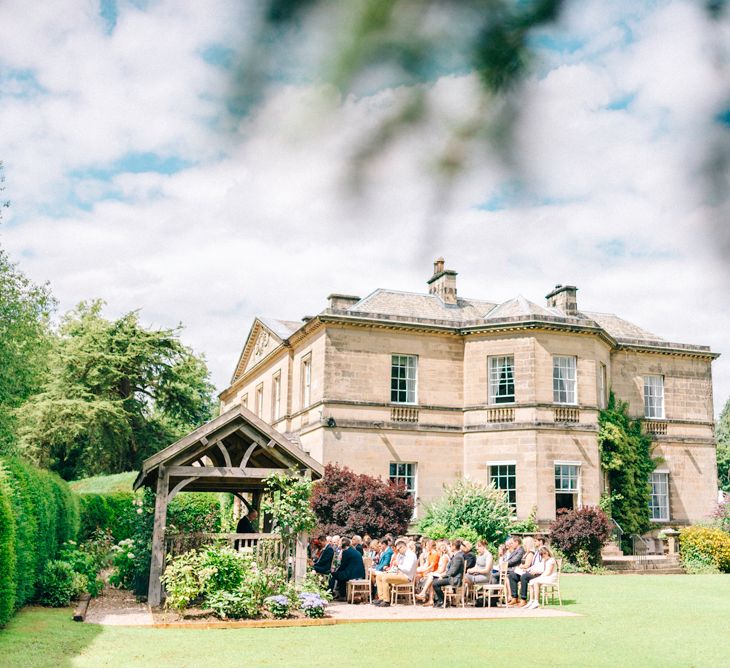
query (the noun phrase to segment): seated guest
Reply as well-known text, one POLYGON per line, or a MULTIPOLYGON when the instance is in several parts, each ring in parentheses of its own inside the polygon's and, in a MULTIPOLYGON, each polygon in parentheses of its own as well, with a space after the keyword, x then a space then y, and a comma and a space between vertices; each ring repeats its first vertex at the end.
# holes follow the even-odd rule
POLYGON ((377 599, 372 604, 382 606, 390 606, 390 589, 393 584, 406 584, 414 581, 417 565, 417 558, 415 552, 410 548, 405 540, 399 539, 396 543, 396 564, 387 572, 380 572, 376 576, 377 599))
POLYGON ((540 585, 545 584, 555 584, 558 579, 557 563, 551 551, 548 547, 543 545, 540 549, 541 558, 544 565, 543 572, 529 582, 530 598, 530 602, 525 605, 523 609, 530 609, 539 608, 539 593, 540 585))
POLYGON ((454 586, 458 587, 462 583, 462 579, 465 563, 464 554, 462 550, 462 542, 456 539, 452 544, 453 554, 444 577, 434 580, 432 584, 434 600, 434 607, 444 607, 444 597, 442 589, 445 586, 454 586))
POLYGON ((372 540, 371 536, 367 535, 366 533, 363 537, 363 548, 364 556, 369 556, 368 553, 369 552, 371 548, 370 547, 372 540))
POLYGON ((472 551, 472 545, 470 541, 464 540, 462 543, 462 549, 464 556, 465 563, 467 570, 475 566, 476 562, 476 555, 472 551))
POLYGON ((380 555, 380 558, 376 566, 374 566, 374 570, 379 571, 383 571, 390 566, 391 560, 394 554, 393 550, 390 546, 391 541, 388 537, 381 539, 380 543, 384 548, 380 555))
POLYGON ((428 539, 425 544, 417 571, 417 580, 437 570, 440 555, 436 548, 436 540, 428 539))
POLYGON ((369 557, 371 559, 376 563, 379 558, 380 554, 380 542, 376 539, 371 539, 368 548, 365 552, 365 556, 369 557))
POLYGON ((351 546, 355 549, 360 553, 361 557, 364 556, 363 539, 358 535, 353 535, 351 541, 351 546))
MULTIPOLYGON (((523 542, 523 554, 520 563, 516 566, 508 570, 508 577, 512 597, 509 604, 519 604, 518 599, 518 586, 521 577, 532 565, 534 554, 534 539, 528 535, 523 542)), ((510 562, 513 560, 511 556, 510 562)))
POLYGON ((440 541, 436 544, 434 552, 438 557, 437 565, 433 571, 424 575, 423 584, 420 592, 415 598, 426 602, 425 605, 433 605, 433 597, 432 584, 434 580, 444 577, 447 570, 450 559, 449 552, 449 544, 445 541, 440 541))
POLYGON ((508 552, 505 553, 503 560, 507 563, 508 567, 513 569, 519 566, 522 561, 524 554, 524 549, 522 546, 522 538, 515 536, 508 540, 507 546, 508 552))
POLYGON ((519 582, 520 586, 519 591, 519 598, 518 607, 525 607, 527 603, 527 591, 529 582, 543 574, 545 565, 544 558, 541 549, 544 545, 544 538, 540 537, 535 539, 535 542, 539 544, 530 567, 521 573, 519 582))
POLYGON ((329 575, 332 569, 332 565, 335 554, 331 536, 326 536, 326 544, 319 556, 313 563, 313 569, 316 573, 329 575))
POLYGON ((340 598, 344 599, 346 595, 346 583, 350 580, 365 579, 365 572, 362 555, 351 544, 351 540, 346 537, 341 540, 342 551, 340 563, 338 567, 331 575, 329 586, 333 593, 337 592, 340 598))
POLYGON ((483 540, 477 541, 477 555, 475 565, 467 569, 466 575, 466 579, 471 585, 478 584, 486 584, 491 582, 492 567, 494 561, 491 553, 488 549, 487 543, 483 540))

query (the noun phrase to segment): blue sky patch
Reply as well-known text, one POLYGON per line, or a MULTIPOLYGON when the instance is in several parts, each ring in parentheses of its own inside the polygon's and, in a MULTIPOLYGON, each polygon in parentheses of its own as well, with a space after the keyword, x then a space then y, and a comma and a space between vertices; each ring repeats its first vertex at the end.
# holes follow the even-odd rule
POLYGON ((100 0, 99 7, 99 14, 104 21, 105 25, 105 31, 107 34, 111 34, 116 26, 118 15, 118 10, 116 0, 100 0))
POLYGON ((89 179, 109 180, 122 173, 157 173, 169 175, 179 172, 193 165, 193 161, 188 161, 176 156, 162 156, 156 153, 148 152, 141 153, 129 153, 117 160, 105 166, 97 166, 72 171, 69 176, 78 179, 89 179))
POLYGON ((202 59, 208 64, 219 67, 225 70, 231 70, 233 66, 236 52, 233 48, 227 47, 222 44, 213 44, 202 50, 201 55, 202 59))
POLYGON ((17 70, 8 70, 4 72, 0 71, 0 98, 5 97, 9 97, 28 98, 43 94, 47 92, 38 82, 34 72, 29 69, 19 69, 17 70))

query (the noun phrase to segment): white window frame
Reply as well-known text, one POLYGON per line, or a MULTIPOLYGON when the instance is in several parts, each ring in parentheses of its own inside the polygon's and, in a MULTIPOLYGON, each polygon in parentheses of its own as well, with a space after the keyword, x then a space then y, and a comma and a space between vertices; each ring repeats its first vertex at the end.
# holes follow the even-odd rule
MULTIPOLYGON (((576 509, 582 507, 582 470, 583 462, 577 461, 567 461, 557 460, 553 462, 554 466, 555 496, 559 493, 567 494, 572 493, 576 495, 577 503, 573 505, 576 509), (576 469, 576 489, 567 489, 562 487, 558 488, 557 482, 558 476, 555 470, 558 466, 575 467, 576 469)), ((567 477, 568 481, 573 478, 567 477)), ((563 479, 562 472, 561 473, 561 480, 563 479)))
POLYGON ((418 356, 414 355, 393 353, 391 356, 390 393, 390 399, 391 403, 396 404, 414 405, 418 403, 418 356), (394 374, 396 368, 401 369, 405 369, 405 378, 394 374), (399 395, 405 391, 406 401, 399 400, 399 395), (401 381, 405 380, 406 386, 404 390, 399 387, 401 381), (392 398, 395 391, 396 399, 392 398))
POLYGON ((499 356, 489 356, 487 361, 488 383, 488 403, 491 405, 499 405, 515 403, 514 355, 501 355, 499 356), (505 386, 509 387, 511 380, 512 394, 508 394, 500 395, 499 392, 503 384, 503 380, 502 376, 506 367, 508 370, 505 386))
POLYGON ((598 366, 598 409, 604 409, 607 407, 607 365, 599 361, 598 366))
POLYGON ((255 414, 261 418, 263 413, 264 393, 264 382, 257 384, 255 391, 255 414))
POLYGON ((301 363, 301 408, 304 409, 308 407, 311 403, 311 353, 309 353, 302 358, 301 363))
POLYGON ((670 502, 669 471, 666 469, 659 469, 654 471, 650 474, 651 494, 649 505, 651 514, 651 520, 654 522, 670 522, 670 502), (655 483, 663 484, 664 488, 663 492, 656 492, 655 483), (655 476, 662 476, 664 480, 660 481, 655 480, 655 476), (655 516, 655 508, 662 515, 660 516, 655 516), (660 503, 663 498, 664 504, 660 503), (656 504, 655 499, 659 499, 656 504))
MULTIPOLYGON (((513 466, 514 468, 514 488, 499 488, 495 483, 495 488, 507 492, 507 499, 514 516, 516 514, 517 506, 517 497, 516 492, 517 488, 516 481, 516 460, 507 460, 505 461, 487 461, 487 484, 491 484, 494 480, 492 473, 492 467, 513 466), (514 496, 515 500, 513 505, 509 500, 509 493, 510 491, 514 492, 514 496)), ((496 477, 505 477, 509 478, 509 472, 506 476, 499 475, 496 477)))
POLYGON ((553 355, 553 403, 564 405, 578 405, 577 370, 577 356, 553 355), (565 388, 556 387, 556 382, 565 385, 565 388), (573 364, 562 364, 569 359, 573 364), (566 400, 562 400, 561 395, 564 391, 566 400))
POLYGON ((278 420, 281 416, 281 371, 277 371, 272 378, 272 423, 278 420))
POLYGON ((646 418, 657 419, 665 419, 664 386, 664 375, 646 375, 643 377, 644 383, 644 414, 646 418))
POLYGON ((403 481, 407 490, 412 497, 414 502, 413 511, 413 517, 415 518, 417 509, 418 491, 418 466, 417 462, 390 461, 389 465, 388 480, 395 482, 403 481), (398 471, 398 466, 411 467, 410 473, 400 474, 398 471), (396 474, 391 473, 393 467, 396 467, 396 474), (411 480, 411 485, 408 484, 411 480))

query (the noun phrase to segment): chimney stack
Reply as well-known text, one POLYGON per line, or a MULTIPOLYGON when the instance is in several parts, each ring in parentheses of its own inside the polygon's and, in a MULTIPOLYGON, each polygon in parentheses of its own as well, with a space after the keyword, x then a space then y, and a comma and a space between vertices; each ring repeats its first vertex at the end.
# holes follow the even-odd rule
POLYGON ((443 257, 439 257, 434 262, 434 273, 427 283, 429 286, 429 294, 436 295, 446 304, 456 304, 457 300, 456 277, 458 272, 451 270, 445 270, 445 262, 443 257))
POLYGON ((566 315, 573 316, 578 315, 577 300, 577 287, 569 285, 564 286, 559 284, 546 296, 548 307, 556 308, 563 311, 566 315))

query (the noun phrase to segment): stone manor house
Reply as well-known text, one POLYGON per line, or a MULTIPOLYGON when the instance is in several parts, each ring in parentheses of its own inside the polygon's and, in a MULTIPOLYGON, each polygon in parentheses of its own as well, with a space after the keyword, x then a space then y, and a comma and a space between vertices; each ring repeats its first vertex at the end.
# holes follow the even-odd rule
POLYGON ((416 515, 442 492, 443 485, 463 476, 504 488, 518 518, 528 517, 534 508, 541 524, 553 520, 558 508, 598 504, 603 487, 597 440, 599 410, 605 407, 610 389, 628 405, 656 441, 654 454, 662 460, 652 478, 651 514, 656 523, 686 524, 703 519, 714 510, 717 486, 713 418, 711 361, 719 356, 705 346, 669 342, 614 315, 580 311, 574 286, 555 286, 541 306, 520 296, 502 303, 457 297, 456 272, 445 268, 443 259, 436 260, 426 295, 379 288, 364 298, 332 293, 327 309, 300 322, 255 318, 229 387, 220 396, 223 412, 239 403, 288 436, 321 463, 339 463, 359 472, 404 481, 417 499, 416 515))

